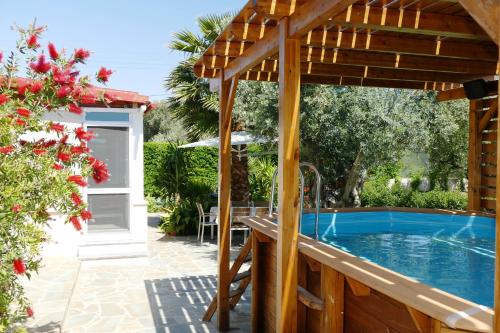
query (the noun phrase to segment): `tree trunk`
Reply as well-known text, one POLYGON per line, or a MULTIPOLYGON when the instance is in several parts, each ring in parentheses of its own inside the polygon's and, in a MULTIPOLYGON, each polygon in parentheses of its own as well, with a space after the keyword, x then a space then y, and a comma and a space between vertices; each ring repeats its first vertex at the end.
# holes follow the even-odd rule
POLYGON ((358 194, 356 188, 356 186, 360 177, 362 166, 365 156, 361 149, 358 153, 351 169, 349 172, 342 197, 338 205, 341 207, 351 206, 355 202, 357 206, 360 204, 358 194))
POLYGON ((247 154, 246 145, 241 145, 239 151, 232 151, 232 157, 231 180, 231 200, 236 204, 241 205, 247 205, 250 197, 248 175, 248 159, 247 154))

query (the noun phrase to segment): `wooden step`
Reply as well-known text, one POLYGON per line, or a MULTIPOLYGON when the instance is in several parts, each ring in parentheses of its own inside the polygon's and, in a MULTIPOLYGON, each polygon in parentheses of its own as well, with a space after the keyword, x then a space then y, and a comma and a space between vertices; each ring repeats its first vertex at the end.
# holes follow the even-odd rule
POLYGON ((242 295, 245 291, 246 290, 242 288, 238 288, 234 290, 229 293, 229 297, 230 299, 234 297, 242 295))
POLYGON ((238 273, 233 279, 231 283, 234 283, 244 279, 245 278, 249 277, 251 275, 251 271, 250 269, 244 272, 238 273))
POLYGON ((298 286, 298 298, 300 302, 309 308, 320 311, 322 311, 324 307, 324 301, 319 298, 300 286, 298 286))

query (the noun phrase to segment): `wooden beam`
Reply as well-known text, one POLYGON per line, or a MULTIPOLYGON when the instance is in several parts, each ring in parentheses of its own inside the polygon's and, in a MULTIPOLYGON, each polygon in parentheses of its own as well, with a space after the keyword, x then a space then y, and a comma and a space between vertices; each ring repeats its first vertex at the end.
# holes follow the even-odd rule
MULTIPOLYGON (((290 28, 288 32, 289 36, 294 39, 299 39, 304 36, 307 32, 327 21, 331 17, 345 9, 358 0, 310 0, 298 8, 293 15, 289 17, 289 22, 290 28)), ((227 66, 226 71, 226 79, 229 79, 236 75, 240 75, 260 63, 265 59, 275 54, 279 46, 279 28, 273 27, 266 32, 263 37, 256 42, 238 58, 227 66)))
MULTIPOLYGON (((442 91, 443 92, 438 93, 437 99, 439 102, 448 101, 452 100, 465 99, 466 97, 465 91, 463 87, 458 87, 460 88, 456 88, 442 91)), ((488 91, 488 95, 490 96, 495 95, 498 93, 498 81, 491 81, 487 82, 488 91)))
POLYGON ((324 303, 322 300, 311 293, 304 288, 300 286, 298 286, 298 300, 307 307, 314 310, 321 311, 324 309, 324 303))
POLYGON ((413 10, 387 8, 373 6, 353 5, 347 10, 332 18, 329 23, 347 27, 415 34, 455 38, 478 40, 489 40, 488 36, 478 24, 472 18, 453 15, 432 13, 423 11, 411 11, 413 10))
MULTIPOLYGON (((494 75, 497 69, 497 62, 470 60, 431 56, 425 56, 400 54, 383 52, 377 52, 366 50, 352 50, 326 49, 311 46, 311 47, 301 47, 301 62, 305 63, 307 62, 331 64, 341 64, 387 68, 410 69, 416 70, 435 71, 458 73, 475 74, 479 76, 494 75)), ((202 57, 202 61, 206 68, 224 68, 229 62, 234 61, 235 57, 227 56, 220 54, 206 55, 202 57)), ((273 63, 278 57, 274 57, 268 60, 264 60, 268 65, 269 69, 266 71, 277 71, 277 67, 273 63)), ((228 47, 224 52, 230 50, 228 47)))
MULTIPOLYGON (((495 264, 494 289, 494 315, 493 332, 500 332, 500 255, 498 255, 500 252, 500 241, 497 241, 496 240, 495 251, 496 255, 495 264)), ((497 167, 496 188, 497 190, 495 206, 497 214, 496 215, 496 228, 495 239, 500 240, 500 217, 498 213, 500 210, 500 201, 498 195, 500 191, 500 125, 500 121, 497 121, 497 144, 496 159, 497 157, 496 166, 497 167)), ((498 90, 497 101, 497 105, 499 105, 500 93, 500 84, 498 90)), ((499 60, 500 63, 500 57, 499 60)))
MULTIPOLYGON (((388 35, 375 32, 368 33, 364 32, 354 33, 347 31, 339 32, 338 27, 321 26, 302 37, 302 45, 330 48, 349 49, 367 49, 376 51, 405 54, 438 56, 477 60, 483 60, 496 62, 498 58, 498 50, 495 44, 483 41, 479 43, 475 41, 434 38, 430 37, 425 39, 421 38, 416 39, 408 36, 388 35)), ((261 25, 253 24, 231 23, 231 29, 232 41, 215 41, 214 47, 209 49, 206 55, 217 54, 224 54, 230 56, 238 56, 252 45, 256 41, 260 39, 261 25), (228 54, 224 53, 228 47, 228 54)), ((271 25, 265 29, 273 29, 271 25)))
POLYGON ((479 131, 479 114, 477 110, 481 101, 477 101, 470 101, 469 122, 469 140, 468 163, 468 210, 473 210, 477 211, 481 208, 480 204, 481 168, 481 134, 479 131))
POLYGON ((407 305, 406 304, 406 308, 412 319, 419 333, 431 333, 431 318, 423 313, 407 305))
POLYGON ((321 318, 321 333, 343 333, 344 294, 344 275, 336 271, 323 263, 321 271, 321 294, 324 304, 324 309, 321 318))
POLYGON ((370 296, 371 294, 371 288, 360 282, 352 278, 348 277, 346 277, 348 284, 352 291, 355 296, 362 297, 370 296))
POLYGON ((219 330, 224 331, 229 329, 229 322, 230 302, 229 291, 231 280, 229 272, 230 252, 230 218, 231 196, 231 130, 232 110, 238 82, 238 78, 228 81, 225 80, 223 70, 220 76, 220 88, 219 97, 220 101, 219 124, 219 134, 220 138, 219 147, 219 190, 218 215, 219 219, 218 236, 218 274, 217 297, 217 322, 219 330))
POLYGON ((499 23, 500 15, 500 5, 498 1, 494 0, 485 0, 481 1, 475 0, 459 0, 460 4, 464 7, 475 20, 484 30, 497 45, 500 45, 500 27, 499 23))
POLYGON ((293 333, 297 331, 297 305, 298 297, 297 293, 298 279, 298 237, 299 215, 299 195, 298 191, 299 163, 300 75, 300 40, 288 38, 289 34, 288 18, 283 18, 279 24, 279 54, 280 58, 279 91, 279 127, 278 182, 279 186, 278 195, 278 225, 277 260, 276 331, 280 333, 293 333))
POLYGON ((259 333, 258 330, 260 326, 259 322, 262 315, 259 310, 259 305, 262 298, 266 296, 262 294, 260 284, 259 272, 260 264, 259 260, 260 254, 259 241, 259 237, 256 236, 260 233, 254 229, 252 231, 252 264, 251 269, 252 291, 251 311, 252 329, 252 333, 259 333))

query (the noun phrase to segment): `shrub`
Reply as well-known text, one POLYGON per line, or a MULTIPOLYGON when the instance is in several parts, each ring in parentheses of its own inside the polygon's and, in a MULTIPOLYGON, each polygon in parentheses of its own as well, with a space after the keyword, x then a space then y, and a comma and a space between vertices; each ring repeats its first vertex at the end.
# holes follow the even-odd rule
POLYGON ((271 158, 266 157, 262 158, 249 158, 249 181, 251 197, 251 201, 270 201, 270 193, 272 185, 272 177, 277 166, 276 162, 271 158))
POLYGON ((168 215, 162 218, 161 222, 160 227, 164 232, 169 233, 174 233, 179 236, 186 235, 196 234, 198 226, 198 221, 199 217, 198 212, 195 201, 188 199, 183 199, 178 203, 172 205, 172 209, 170 210, 168 215))
MULTIPOLYGON (((44 231, 50 217, 48 210, 53 209, 67 217, 67 222, 72 223, 76 230, 80 231, 83 223, 92 217, 80 195, 80 188, 86 186, 86 177, 92 176, 97 183, 107 180, 109 175, 105 164, 91 156, 87 145, 93 136, 82 128, 71 130, 62 124, 44 121, 44 116, 51 110, 81 114, 82 110, 78 103, 95 103, 100 97, 89 91, 89 77, 78 77, 77 64, 85 61, 89 54, 86 50, 78 49, 69 57, 49 43, 47 58, 41 51, 37 40, 45 29, 33 25, 26 29, 19 29, 21 37, 14 52, 2 63, 2 55, 0 51, 0 279, 0 332, 5 331, 17 321, 34 315, 20 281, 21 276, 30 277, 39 267, 41 260, 40 252, 43 241, 47 238, 44 231), (18 78, 23 74, 27 78, 18 78)), ((98 81, 107 81, 110 72, 102 67, 97 77, 98 81)))

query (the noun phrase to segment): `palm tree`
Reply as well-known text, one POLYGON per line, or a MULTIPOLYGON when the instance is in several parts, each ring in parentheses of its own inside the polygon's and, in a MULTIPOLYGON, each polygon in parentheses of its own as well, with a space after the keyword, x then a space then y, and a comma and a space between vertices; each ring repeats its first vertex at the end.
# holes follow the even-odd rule
MULTIPOLYGON (((186 132, 188 139, 195 141, 204 136, 213 136, 218 134, 219 107, 217 94, 210 92, 208 80, 196 77, 193 71, 193 66, 206 49, 211 45, 229 22, 234 15, 227 13, 219 15, 210 15, 198 18, 197 23, 200 30, 200 35, 187 30, 175 33, 173 42, 169 45, 172 51, 185 53, 186 58, 175 67, 166 79, 165 87, 171 94, 168 100, 169 109, 175 119, 181 121, 186 132)), ((246 156, 242 157, 233 152, 232 159, 232 201, 248 201, 249 195, 248 172, 248 161, 246 156)), ((242 130, 242 122, 233 119, 233 130, 242 130)))

